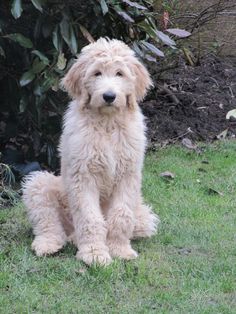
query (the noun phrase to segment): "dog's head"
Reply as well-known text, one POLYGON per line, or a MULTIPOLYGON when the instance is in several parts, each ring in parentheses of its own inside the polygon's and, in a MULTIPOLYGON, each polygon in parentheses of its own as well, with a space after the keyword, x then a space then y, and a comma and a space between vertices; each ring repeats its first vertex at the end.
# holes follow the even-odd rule
POLYGON ((141 64, 135 56, 133 51, 125 44, 118 40, 111 40, 102 38, 97 41, 85 47, 74 64, 63 79, 62 84, 69 94, 74 99, 78 99, 81 106, 93 109, 98 109, 107 112, 126 108, 133 110, 137 105, 137 101, 143 99, 148 89, 152 84, 149 74, 145 67, 141 64))

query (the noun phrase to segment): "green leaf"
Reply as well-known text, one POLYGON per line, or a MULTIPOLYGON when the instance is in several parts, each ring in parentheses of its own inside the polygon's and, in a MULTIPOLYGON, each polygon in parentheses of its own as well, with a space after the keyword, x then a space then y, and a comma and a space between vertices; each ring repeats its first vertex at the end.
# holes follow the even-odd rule
POLYGON ((49 77, 45 77, 45 79, 44 79, 42 84, 41 89, 42 94, 46 92, 48 90, 55 84, 56 78, 53 76, 47 76, 49 77))
POLYGON ((120 16, 128 22, 130 23, 134 23, 135 22, 134 19, 125 12, 123 11, 116 11, 120 16))
POLYGON ((109 10, 105 0, 99 0, 103 15, 105 15, 109 10))
POLYGON ((34 95, 37 96, 42 96, 42 94, 41 87, 38 81, 36 81, 33 91, 34 95))
POLYGON ((142 43, 143 45, 144 46, 153 53, 158 56, 163 57, 164 57, 164 53, 152 44, 151 44, 147 42, 143 41, 142 43))
POLYGON ((156 31, 156 34, 161 41, 165 44, 169 46, 175 46, 176 44, 174 40, 173 40, 167 35, 160 31, 156 31))
POLYGON ((72 25, 70 25, 70 45, 69 45, 71 49, 72 53, 76 54, 78 50, 78 46, 76 37, 72 25))
POLYGON ((121 1, 127 4, 132 7, 134 7, 138 9, 145 10, 147 10, 147 8, 141 5, 136 2, 134 2, 127 0, 123 0, 121 1))
POLYGON ((34 51, 30 52, 38 56, 43 63, 44 61, 44 64, 48 65, 49 63, 49 59, 41 52, 37 50, 32 50, 34 51))
POLYGON ((21 76, 20 81, 20 85, 23 86, 27 85, 28 84, 35 78, 35 74, 31 71, 28 71, 26 72, 21 76))
POLYGON ((59 33, 59 29, 58 25, 57 25, 54 30, 53 33, 52 38, 53 44, 56 49, 56 50, 60 52, 62 49, 62 41, 61 37, 59 33))
POLYGON ((185 30, 176 28, 170 29, 171 28, 165 30, 168 31, 168 32, 181 38, 183 38, 187 37, 191 35, 191 33, 185 30))
POLYGON ((23 47, 28 48, 32 48, 33 46, 33 44, 29 38, 27 38, 21 34, 19 33, 12 33, 14 34, 10 34, 3 36, 7 38, 8 38, 13 41, 17 42, 19 44, 23 47))
POLYGON ((77 40, 75 35, 74 30, 71 24, 69 24, 67 19, 63 18, 63 19, 60 24, 60 26, 61 34, 63 38, 67 44, 69 46, 72 53, 75 54, 77 53, 77 40))
POLYGON ((156 62, 157 61, 156 58, 148 54, 145 54, 144 58, 150 62, 156 62))
POLYGON ((158 42, 159 40, 156 36, 156 29, 154 29, 146 19, 145 20, 137 24, 139 28, 143 29, 151 38, 152 36, 152 39, 156 39, 154 40, 158 42))
POLYGON ((69 45, 70 40, 69 25, 68 20, 64 18, 63 18, 60 24, 60 28, 61 34, 66 43, 69 45))
POLYGON ((144 53, 140 48, 137 43, 138 42, 134 42, 133 45, 133 49, 136 53, 138 56, 143 57, 144 57, 144 53))
POLYGON ((59 70, 63 70, 66 66, 66 62, 67 62, 66 58, 64 57, 64 53, 60 53, 58 57, 57 66, 59 70))
POLYGON ((37 9, 42 13, 43 11, 42 4, 43 6, 43 1, 41 0, 31 0, 32 3, 35 7, 37 9))
POLYGON ((41 72, 46 66, 47 65, 43 62, 38 60, 40 59, 36 58, 33 63, 32 70, 33 73, 36 74, 41 72))
POLYGON ((11 8, 11 12, 14 18, 17 19, 20 17, 23 10, 22 8, 22 4, 21 0, 13 0, 11 8))
POLYGON ((25 111, 28 103, 26 95, 23 95, 20 100, 19 109, 20 113, 26 112, 25 111))
POLYGON ((3 56, 1 57, 6 58, 5 52, 4 51, 2 47, 0 45, 0 56, 3 56))
POLYGON ((53 85, 51 88, 53 91, 57 92, 59 90, 59 86, 60 82, 59 77, 56 77, 53 85))

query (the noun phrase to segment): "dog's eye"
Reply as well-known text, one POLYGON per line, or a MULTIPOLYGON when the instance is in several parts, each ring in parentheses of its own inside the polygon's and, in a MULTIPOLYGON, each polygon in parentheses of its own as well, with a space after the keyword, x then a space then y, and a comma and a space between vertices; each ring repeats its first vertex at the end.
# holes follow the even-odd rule
POLYGON ((97 71, 94 75, 97 77, 102 75, 102 73, 98 71, 98 73, 97 71))
POLYGON ((118 71, 116 74, 116 76, 118 76, 122 77, 123 76, 122 72, 118 71))

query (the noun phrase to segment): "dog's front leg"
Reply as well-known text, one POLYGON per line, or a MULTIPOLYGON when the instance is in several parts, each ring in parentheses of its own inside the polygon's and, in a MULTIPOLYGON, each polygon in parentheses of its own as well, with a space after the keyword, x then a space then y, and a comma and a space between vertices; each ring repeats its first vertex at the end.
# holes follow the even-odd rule
POLYGON ((69 191, 69 199, 73 220, 78 251, 76 257, 89 265, 96 263, 103 265, 109 264, 111 260, 106 242, 107 229, 106 226, 105 221, 102 215, 99 203, 99 193, 95 183, 92 179, 88 181, 88 178, 82 178, 73 186, 76 187, 69 191))
POLYGON ((138 255, 132 248, 130 242, 133 232, 135 223, 135 219, 133 210, 135 207, 137 199, 137 196, 140 191, 140 187, 139 180, 135 175, 130 174, 123 177, 120 181, 115 188, 112 196, 109 210, 107 216, 107 225, 108 229, 107 238, 107 243, 111 256, 115 256, 120 257, 126 259, 132 259, 137 257, 138 255))

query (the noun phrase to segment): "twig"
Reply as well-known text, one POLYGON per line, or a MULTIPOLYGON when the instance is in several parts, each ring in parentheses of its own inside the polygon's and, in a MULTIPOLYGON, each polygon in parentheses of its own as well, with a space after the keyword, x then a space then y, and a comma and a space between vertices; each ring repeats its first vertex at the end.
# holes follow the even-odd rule
POLYGON ((234 94, 232 90, 231 86, 228 86, 228 87, 230 91, 231 97, 234 98, 235 98, 234 94))
POLYGON ((168 85, 164 83, 164 85, 162 85, 158 84, 157 86, 158 88, 166 93, 177 106, 180 102, 179 100, 172 92, 167 86, 168 85))
POLYGON ((208 77, 211 79, 215 82, 218 88, 219 88, 219 85, 216 79, 212 77, 208 77))

